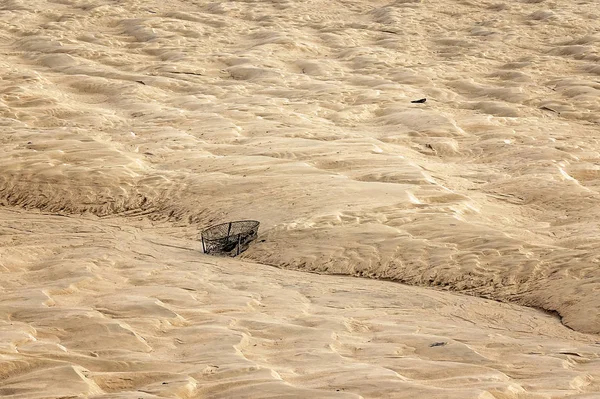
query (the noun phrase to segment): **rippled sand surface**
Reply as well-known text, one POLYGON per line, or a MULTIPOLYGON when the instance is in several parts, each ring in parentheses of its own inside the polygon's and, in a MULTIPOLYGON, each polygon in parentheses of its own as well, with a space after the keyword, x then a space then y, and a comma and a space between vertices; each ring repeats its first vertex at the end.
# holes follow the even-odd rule
POLYGON ((359 397, 368 398, 600 398, 600 49, 599 9, 593 1, 531 0, 496 2, 479 0, 309 1, 3 0, 0 4, 0 383, 0 396, 10 398, 100 397, 105 398, 359 397), (260 239, 237 260, 202 256, 196 233, 207 225, 237 219, 261 220, 260 239))

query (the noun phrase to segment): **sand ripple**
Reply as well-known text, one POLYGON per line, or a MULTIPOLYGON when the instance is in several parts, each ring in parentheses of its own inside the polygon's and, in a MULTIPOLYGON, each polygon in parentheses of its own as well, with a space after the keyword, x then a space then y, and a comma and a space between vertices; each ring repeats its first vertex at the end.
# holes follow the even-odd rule
POLYGON ((0 331, 0 396, 8 398, 90 397, 115 398, 200 398, 313 397, 358 398, 365 397, 524 398, 561 397, 576 393, 583 398, 600 389, 600 347, 593 337, 565 329, 554 316, 512 305, 385 282, 291 272, 255 264, 200 255, 198 242, 165 237, 170 226, 138 221, 138 227, 125 227, 133 221, 116 218, 105 220, 38 215, 6 210, 0 212, 0 253, 3 267, 0 331))
POLYGON ((553 397, 598 390, 594 348, 580 335, 560 327, 553 318, 534 311, 380 282, 300 275, 261 268, 256 263, 306 271, 393 280, 545 309, 579 333, 600 334, 599 203, 600 37, 594 29, 600 16, 590 2, 529 0, 517 2, 451 1, 209 1, 5 0, 0 6, 0 203, 7 212, 1 264, 3 339, 2 394, 17 397, 43 397, 41 385, 64 379, 55 396, 84 395, 140 396, 227 397, 247 396, 250 380, 255 395, 321 396, 387 396, 390 392, 463 398, 553 397), (229 219, 260 219, 262 239, 241 257, 250 264, 199 259, 198 252, 153 244, 179 239, 190 249, 200 227, 229 219), (387 310, 385 303, 398 297, 403 310, 387 310), (70 217, 44 219, 37 211, 70 217), (287 337, 284 351, 277 343, 278 335, 287 337), (15 216, 13 206, 32 212, 15 216), (429 348, 437 339, 449 344, 429 348))

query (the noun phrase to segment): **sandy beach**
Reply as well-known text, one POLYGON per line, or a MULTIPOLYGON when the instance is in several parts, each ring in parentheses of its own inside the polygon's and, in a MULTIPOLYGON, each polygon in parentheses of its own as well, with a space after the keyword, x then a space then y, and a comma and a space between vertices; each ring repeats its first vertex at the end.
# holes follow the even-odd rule
POLYGON ((478 0, 308 1, 5 0, 0 3, 0 392, 2 398, 453 398, 501 399, 600 398, 600 12, 593 1, 529 0, 498 2, 478 0), (261 221, 259 239, 237 258, 205 256, 197 235, 207 226, 241 218, 261 221))

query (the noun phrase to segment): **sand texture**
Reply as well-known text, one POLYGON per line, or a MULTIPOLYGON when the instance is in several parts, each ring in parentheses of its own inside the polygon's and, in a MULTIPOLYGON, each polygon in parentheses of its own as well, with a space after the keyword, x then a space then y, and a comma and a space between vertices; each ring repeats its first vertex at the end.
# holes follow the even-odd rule
POLYGON ((429 398, 484 399, 505 398, 592 398, 600 392, 600 344, 595 337, 568 330, 553 316, 520 306, 388 282, 289 271, 261 265, 198 255, 199 245, 188 240, 168 238, 168 227, 131 226, 131 221, 114 218, 101 220, 26 214, 15 211, 2 211, 0 252, 3 268, 0 332, 0 397, 13 398, 85 397, 98 398, 429 398))
POLYGON ((534 399, 600 397, 600 11, 595 1, 539 0, 492 1, 476 0, 232 1, 176 0, 0 0, 0 398, 304 398, 308 397, 534 399), (236 260, 202 256, 197 236, 202 227, 235 219, 260 220, 260 239, 236 260))

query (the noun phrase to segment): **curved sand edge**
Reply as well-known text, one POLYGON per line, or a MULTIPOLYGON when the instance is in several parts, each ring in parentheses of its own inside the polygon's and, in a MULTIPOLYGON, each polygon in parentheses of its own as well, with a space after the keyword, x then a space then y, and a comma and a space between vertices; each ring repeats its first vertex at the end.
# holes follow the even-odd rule
POLYGON ((323 397, 356 398, 362 397, 509 398, 591 397, 600 390, 600 339, 566 329, 556 318, 535 310, 476 298, 387 282, 332 276, 320 276, 201 255, 198 242, 166 237, 164 233, 173 227, 138 222, 139 227, 130 227, 132 220, 65 217, 1 210, 0 255, 3 267, 0 332, 0 396, 7 398, 55 398, 59 397, 146 398, 170 397, 191 398, 323 397))

